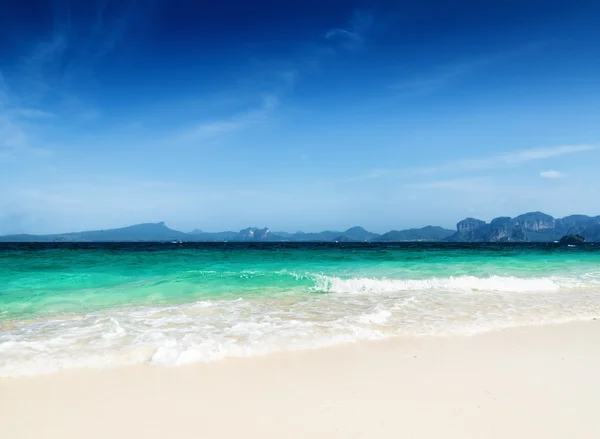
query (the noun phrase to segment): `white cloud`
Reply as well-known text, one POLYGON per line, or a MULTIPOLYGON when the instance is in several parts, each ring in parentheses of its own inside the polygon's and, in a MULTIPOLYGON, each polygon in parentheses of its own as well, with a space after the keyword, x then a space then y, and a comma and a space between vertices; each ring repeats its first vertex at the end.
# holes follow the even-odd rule
POLYGON ((401 81, 392 85, 391 89, 398 92, 403 95, 417 95, 431 93, 443 88, 449 84, 469 76, 474 72, 484 67, 489 61, 486 59, 453 64, 453 65, 440 66, 430 73, 401 81))
POLYGON ((357 10, 349 21, 347 28, 335 28, 328 30, 325 34, 324 38, 333 42, 337 42, 346 49, 351 50, 356 50, 361 48, 364 43, 364 37, 366 33, 373 25, 373 15, 369 12, 357 10))
POLYGON ((552 179, 556 179, 565 178, 566 174, 563 173, 555 170, 547 170, 549 171, 544 171, 540 172, 540 176, 544 178, 552 179))
POLYGON ((21 108, 14 105, 15 98, 6 84, 3 75, 0 71, 0 160, 7 159, 18 154, 48 155, 49 151, 31 144, 31 136, 29 132, 27 124, 23 123, 22 118, 32 118, 49 117, 50 113, 45 112, 28 108, 21 108))
POLYGON ((362 42, 362 37, 355 32, 340 28, 335 28, 330 30, 325 34, 325 38, 328 39, 340 38, 349 40, 349 42, 353 44, 362 42))
POLYGON ((587 145, 566 145, 554 147, 537 149, 532 149, 519 151, 513 154, 508 154, 500 157, 507 163, 520 163, 535 160, 550 158, 574 153, 590 151, 599 149, 599 146, 587 145))
POLYGON ((451 162, 437 166, 417 168, 412 171, 417 174, 432 174, 442 172, 479 171, 517 165, 529 162, 562 156, 571 154, 598 150, 600 147, 592 145, 565 145, 553 147, 521 150, 494 156, 468 159, 451 162))
POLYGON ((398 92, 400 95, 411 96, 432 93, 449 86, 453 83, 461 81, 478 72, 504 61, 510 60, 516 57, 535 50, 540 47, 543 43, 529 43, 511 50, 504 51, 467 60, 460 60, 453 63, 435 66, 428 72, 421 73, 417 76, 411 78, 407 78, 391 85, 391 89, 398 92))
POLYGON ((279 99, 275 96, 268 96, 264 98, 260 107, 231 117, 213 121, 200 123, 186 129, 181 133, 175 137, 175 141, 190 141, 209 138, 238 131, 253 125, 264 122, 268 116, 279 104, 279 99))
MULTIPOLYGON (((464 159, 428 167, 399 169, 383 168, 367 170, 358 176, 353 178, 345 179, 344 182, 367 180, 393 176, 407 176, 460 173, 471 171, 482 171, 520 165, 529 162, 548 159, 571 154, 600 150, 600 146, 590 145, 564 145, 555 147, 521 150, 493 156, 464 159)), ((540 173, 543 178, 560 178, 567 176, 554 170, 540 173)))
POLYGON ((127 24, 125 20, 116 19, 107 20, 102 9, 99 13, 99 22, 76 34, 67 21, 56 20, 53 33, 39 40, 31 51, 23 54, 6 79, 0 70, 0 160, 24 154, 47 155, 51 152, 43 146, 46 142, 44 132, 49 120, 55 118, 57 125, 69 118, 60 119, 59 115, 73 115, 83 121, 93 121, 100 117, 100 112, 81 103, 78 97, 69 92, 69 86, 81 79, 84 84, 93 73, 91 66, 113 48, 127 24), (52 111, 47 111, 41 103, 52 101, 52 111))
POLYGON ((43 148, 31 146, 27 133, 18 121, 0 110, 0 160, 4 160, 9 158, 18 154, 24 154, 40 156, 48 155, 52 152, 43 148))

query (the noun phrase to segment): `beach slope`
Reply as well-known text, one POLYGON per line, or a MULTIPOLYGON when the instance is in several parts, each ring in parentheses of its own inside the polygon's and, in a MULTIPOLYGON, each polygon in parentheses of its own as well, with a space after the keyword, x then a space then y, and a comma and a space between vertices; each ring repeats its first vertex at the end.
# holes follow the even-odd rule
POLYGON ((138 366, 109 370, 78 370, 43 376, 0 380, 0 436, 4 438, 196 438, 200 437, 291 438, 503 438, 600 438, 600 320, 559 325, 518 328, 467 337, 403 338, 245 359, 232 359, 205 364, 171 368, 138 366))

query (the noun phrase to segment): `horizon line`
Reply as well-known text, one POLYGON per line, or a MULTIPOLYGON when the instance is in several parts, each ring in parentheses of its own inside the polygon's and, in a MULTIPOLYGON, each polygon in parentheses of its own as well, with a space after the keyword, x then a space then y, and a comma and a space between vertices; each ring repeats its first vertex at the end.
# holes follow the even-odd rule
POLYGON ((295 235, 299 233, 310 234, 315 234, 327 232, 338 232, 343 233, 354 228, 361 228, 367 232, 382 235, 395 231, 418 230, 430 227, 438 227, 447 230, 456 230, 459 223, 469 219, 483 221, 487 224, 498 218, 508 218, 512 219, 529 214, 540 214, 549 216, 556 220, 558 220, 573 216, 585 216, 591 218, 598 218, 600 215, 575 214, 571 214, 561 217, 556 217, 541 211, 529 211, 513 217, 509 216, 497 216, 488 220, 483 220, 474 216, 468 216, 456 222, 454 228, 448 228, 430 223, 421 227, 393 228, 385 232, 380 233, 371 231, 359 225, 354 225, 344 229, 345 230, 325 229, 314 231, 310 231, 298 230, 293 232, 289 232, 282 229, 276 231, 270 227, 249 226, 238 230, 229 230, 207 231, 199 228, 195 228, 190 231, 183 231, 170 228, 165 221, 134 223, 118 227, 99 229, 89 229, 77 231, 45 233, 40 233, 22 232, 2 234, 0 237, 15 236, 39 236, 62 235, 78 233, 95 232, 118 230, 130 227, 145 225, 163 225, 170 230, 185 234, 193 234, 194 231, 199 231, 206 234, 223 233, 237 233, 249 229, 262 230, 267 229, 276 236, 277 232, 295 235))

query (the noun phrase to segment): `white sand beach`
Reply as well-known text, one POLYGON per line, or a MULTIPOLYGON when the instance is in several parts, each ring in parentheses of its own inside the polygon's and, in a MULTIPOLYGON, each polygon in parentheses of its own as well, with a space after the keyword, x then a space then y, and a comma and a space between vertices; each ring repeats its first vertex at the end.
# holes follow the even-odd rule
POLYGON ((135 366, 110 370, 76 370, 51 375, 0 380, 0 437, 5 438, 223 438, 447 438, 513 438, 600 438, 600 320, 558 325, 515 328, 473 336, 408 338, 363 343, 244 359, 232 359, 181 367, 135 366))

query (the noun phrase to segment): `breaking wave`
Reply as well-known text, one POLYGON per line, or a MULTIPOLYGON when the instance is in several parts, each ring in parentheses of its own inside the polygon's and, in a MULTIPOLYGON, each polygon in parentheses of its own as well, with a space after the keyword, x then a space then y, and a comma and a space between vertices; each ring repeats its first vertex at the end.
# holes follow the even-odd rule
POLYGON ((600 278, 597 273, 563 277, 463 276, 420 279, 399 279, 333 276, 287 272, 303 286, 285 294, 214 298, 181 304, 142 306, 56 316, 51 318, 0 322, 0 377, 40 374, 81 367, 112 367, 128 364, 144 363, 157 366, 170 366, 218 360, 229 357, 245 357, 285 351, 316 348, 338 344, 397 336, 408 336, 469 334, 513 326, 555 323, 600 316, 600 278))
MULTIPOLYGON (((316 284, 314 288, 319 291, 335 293, 351 293, 368 294, 401 292, 410 291, 414 292, 429 291, 460 292, 510 292, 514 293, 525 292, 552 292, 561 289, 580 288, 586 285, 582 279, 550 277, 544 278, 527 278, 495 276, 485 277, 462 276, 443 278, 418 279, 410 280, 364 278, 352 278, 346 279, 321 275, 316 275, 315 280, 316 284)), ((595 282, 588 280, 590 285, 600 285, 600 279, 594 279, 595 282)))

